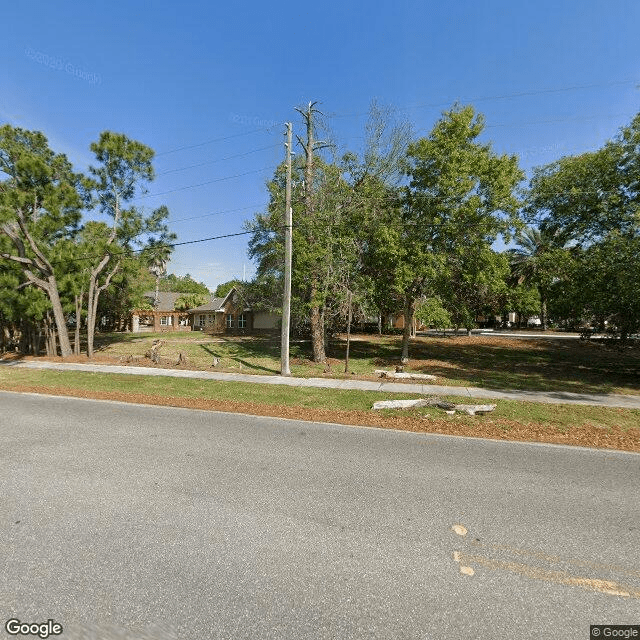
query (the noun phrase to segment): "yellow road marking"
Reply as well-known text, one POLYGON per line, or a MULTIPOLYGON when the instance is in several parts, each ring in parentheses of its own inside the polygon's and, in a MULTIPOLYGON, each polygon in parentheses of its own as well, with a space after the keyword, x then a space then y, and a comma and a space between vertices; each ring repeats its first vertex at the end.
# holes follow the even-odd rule
POLYGON ((640 589, 635 588, 612 581, 573 576, 563 571, 555 571, 529 565, 487 558, 479 555, 458 554, 460 561, 479 564, 488 568, 504 570, 530 578, 565 585, 578 587, 589 590, 622 597, 630 597, 640 599, 640 589))
MULTIPOLYGON (((491 558, 485 556, 454 551, 453 560, 460 565, 460 573, 471 576, 476 572, 469 564, 476 564, 494 570, 503 570, 529 578, 567 586, 571 586, 615 596, 629 598, 640 599, 640 588, 623 584, 616 581, 572 575, 565 571, 556 570, 510 561, 491 558)), ((540 551, 516 548, 511 546, 480 542, 478 539, 471 539, 470 544, 477 548, 485 548, 489 550, 503 551, 511 554, 532 557, 552 565, 564 563, 587 568, 604 570, 622 573, 635 577, 640 577, 640 571, 619 566, 579 560, 550 555, 540 551)), ((463 538, 469 532, 462 524, 455 524, 450 529, 463 538)))

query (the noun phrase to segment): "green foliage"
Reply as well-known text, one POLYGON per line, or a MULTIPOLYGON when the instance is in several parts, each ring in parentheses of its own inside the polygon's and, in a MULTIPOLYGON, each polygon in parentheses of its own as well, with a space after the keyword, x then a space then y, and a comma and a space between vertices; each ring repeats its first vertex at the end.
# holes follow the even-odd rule
POLYGON ((624 338, 640 330, 640 235, 612 233, 600 242, 576 253, 570 278, 565 282, 558 284, 554 292, 555 305, 562 318, 575 323, 586 321, 603 329, 606 320, 609 329, 614 330, 624 338))
POLYGON ((538 252, 534 261, 531 249, 520 267, 529 266, 521 273, 538 287, 543 303, 547 296, 554 314, 568 323, 593 322, 602 327, 606 320, 624 336, 638 329, 640 322, 638 275, 638 240, 640 233, 640 117, 638 113, 628 126, 622 128, 617 136, 597 151, 561 159, 536 171, 530 185, 525 212, 528 218, 539 223, 538 237, 558 238, 563 242, 569 241, 573 249, 562 254, 550 251, 538 252))
POLYGON ((447 310, 442 305, 441 300, 437 297, 430 297, 420 302, 416 309, 416 318, 423 324, 427 326, 432 327, 438 330, 443 330, 452 326, 452 320, 447 310))
POLYGON ((517 215, 519 203, 513 192, 523 177, 515 156, 499 156, 492 151, 490 145, 481 143, 479 137, 484 127, 484 119, 470 106, 456 107, 444 114, 428 136, 410 144, 408 151, 410 183, 402 227, 409 260, 404 261, 407 287, 405 291, 409 298, 439 293, 456 326, 472 327, 477 314, 488 307, 497 308, 508 270, 504 259, 490 249, 499 235, 508 238, 510 229, 519 224, 517 215))
POLYGON ((197 307, 207 303, 209 300, 209 296, 201 293, 184 293, 175 300, 174 309, 183 311, 197 307))
POLYGON ((443 303, 450 313, 454 327, 464 326, 468 331, 474 328, 477 315, 495 315, 500 311, 501 301, 507 288, 506 279, 510 273, 506 256, 494 252, 490 247, 485 245, 452 252, 448 257, 446 266, 439 281, 443 303))
MULTIPOLYGON (((0 171, 6 178, 0 182, 0 233, 7 239, 2 243, 0 257, 19 265, 24 285, 38 288, 48 299, 55 319, 62 356, 71 355, 71 350, 58 281, 65 275, 63 267, 79 224, 82 201, 78 190, 82 182, 65 156, 49 149, 47 139, 42 133, 29 131, 5 125, 0 128, 0 171)), ((32 292, 25 293, 26 298, 32 297, 32 292)))
POLYGON ((89 207, 98 207, 101 212, 113 219, 111 227, 93 228, 97 250, 91 266, 89 281, 87 321, 87 353, 91 358, 100 295, 111 285, 114 277, 123 268, 133 251, 140 251, 140 259, 155 271, 157 280, 163 272, 176 236, 168 230, 167 221, 169 210, 163 205, 148 213, 130 204, 136 195, 146 193, 147 185, 154 177, 152 162, 155 153, 151 148, 122 134, 106 131, 100 135, 99 141, 91 144, 91 149, 95 155, 98 165, 88 167, 92 178, 86 181, 86 196, 89 207))
POLYGON ((168 274, 160 279, 159 284, 159 290, 166 292, 193 293, 201 294, 205 296, 209 296, 210 292, 206 285, 203 283, 195 281, 189 273, 183 276, 178 276, 174 274, 168 274))
POLYGON ((236 288, 242 286, 242 281, 236 279, 220 284, 216 288, 214 296, 224 298, 234 287, 236 288))
POLYGON ((550 297, 552 287, 565 277, 571 261, 571 255, 565 245, 565 235, 557 229, 552 230, 548 227, 537 228, 527 227, 517 232, 515 240, 518 246, 509 251, 512 275, 518 284, 534 285, 539 293, 540 307, 539 311, 543 329, 547 328, 548 320, 547 315, 547 303, 550 297))
POLYGON ((3 125, 0 129, 0 173, 7 176, 6 180, 0 183, 0 222, 16 228, 22 222, 25 226, 22 234, 28 231, 39 244, 45 253, 58 239, 72 237, 79 225, 82 202, 78 190, 81 181, 79 176, 73 172, 71 164, 63 154, 56 154, 49 148, 47 138, 41 133, 3 125))
POLYGON ((625 233, 631 232, 640 222, 640 168, 640 113, 629 126, 622 129, 616 138, 597 151, 564 158, 536 170, 530 184, 525 211, 528 220, 559 235, 566 241, 571 240, 580 245, 588 245, 614 231, 625 233))
POLYGON ((515 156, 496 155, 488 144, 482 144, 478 139, 484 127, 484 119, 469 106, 453 108, 435 125, 430 135, 410 145, 408 155, 410 163, 409 174, 411 191, 409 220, 428 226, 435 225, 429 233, 435 243, 446 250, 454 242, 458 244, 493 243, 499 234, 507 234, 510 226, 518 223, 517 215, 519 202, 514 195, 514 189, 524 177, 515 156))
POLYGON ((501 310, 504 313, 513 312, 517 313, 520 319, 527 319, 532 316, 539 314, 540 310, 540 297, 537 288, 533 286, 524 284, 518 284, 515 286, 509 287, 506 293, 506 299, 501 310))

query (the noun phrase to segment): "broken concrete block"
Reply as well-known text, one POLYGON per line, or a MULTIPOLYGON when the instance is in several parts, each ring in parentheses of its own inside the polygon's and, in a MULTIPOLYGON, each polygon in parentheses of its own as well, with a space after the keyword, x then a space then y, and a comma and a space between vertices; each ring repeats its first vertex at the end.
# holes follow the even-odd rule
POLYGON ((485 405, 455 405, 455 410, 466 413, 472 416, 478 413, 486 413, 495 410, 496 406, 495 404, 489 404, 485 405))
POLYGON ((398 400, 378 401, 373 404, 373 410, 388 409, 403 409, 416 407, 421 406, 425 406, 424 400, 421 399, 417 400, 398 400))
POLYGON ((428 374, 413 373, 407 372, 397 372, 382 370, 375 370, 376 374, 383 378, 402 379, 429 380, 436 380, 436 376, 428 374))
POLYGON ((450 415, 452 415, 457 411, 465 413, 472 416, 477 414, 486 413, 495 410, 496 404, 478 405, 455 404, 441 399, 437 397, 431 397, 429 398, 403 400, 391 400, 374 402, 373 410, 390 409, 405 409, 423 407, 427 406, 440 408, 450 415))

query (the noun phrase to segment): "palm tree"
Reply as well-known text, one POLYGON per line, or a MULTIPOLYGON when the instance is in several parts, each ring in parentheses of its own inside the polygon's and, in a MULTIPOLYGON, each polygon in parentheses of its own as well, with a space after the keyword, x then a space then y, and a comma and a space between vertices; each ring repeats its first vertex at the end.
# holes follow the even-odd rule
POLYGON ((531 284, 536 287, 540 296, 541 309, 540 313, 542 329, 546 330, 548 325, 547 310, 547 290, 555 275, 551 270, 554 261, 550 262, 551 252, 566 248, 566 243, 557 231, 551 231, 545 228, 526 227, 523 231, 517 232, 515 240, 518 247, 509 250, 511 267, 518 284, 531 284))
POLYGON ((159 303, 159 282, 161 277, 166 274, 166 267, 173 249, 172 246, 161 240, 157 241, 152 239, 147 247, 145 251, 148 257, 149 271, 155 276, 156 280, 154 303, 154 307, 157 307, 159 303))

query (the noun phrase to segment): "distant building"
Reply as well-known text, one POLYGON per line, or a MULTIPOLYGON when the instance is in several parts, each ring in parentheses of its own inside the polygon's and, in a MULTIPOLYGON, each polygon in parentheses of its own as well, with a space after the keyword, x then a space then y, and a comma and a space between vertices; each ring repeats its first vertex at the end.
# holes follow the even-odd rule
POLYGON ((159 292, 157 305, 153 307, 155 300, 155 292, 146 292, 144 296, 153 308, 147 309, 136 309, 132 311, 132 332, 151 331, 155 332, 172 331, 204 331, 208 333, 251 335, 249 334, 276 332, 279 327, 279 315, 267 312, 254 311, 244 303, 236 289, 232 288, 225 297, 212 296, 208 302, 192 309, 181 311, 175 310, 175 304, 178 298, 185 294, 174 292, 159 292))
POLYGON ((133 332, 150 331, 156 332, 167 331, 190 331, 188 312, 175 310, 175 304, 178 298, 184 294, 176 292, 159 292, 157 304, 154 307, 156 294, 155 291, 149 291, 144 293, 144 297, 152 307, 151 309, 136 309, 131 312, 132 316, 132 320, 131 324, 133 332))
POLYGON ((198 307, 188 310, 189 322, 193 330, 199 330, 211 333, 252 334, 277 331, 279 324, 279 315, 267 312, 254 311, 244 303, 236 289, 232 288, 224 298, 212 296, 209 302, 198 307))

